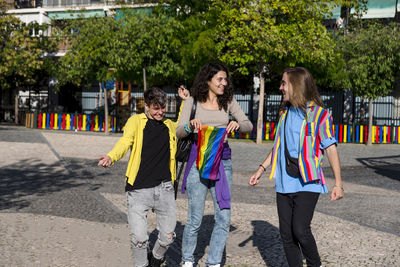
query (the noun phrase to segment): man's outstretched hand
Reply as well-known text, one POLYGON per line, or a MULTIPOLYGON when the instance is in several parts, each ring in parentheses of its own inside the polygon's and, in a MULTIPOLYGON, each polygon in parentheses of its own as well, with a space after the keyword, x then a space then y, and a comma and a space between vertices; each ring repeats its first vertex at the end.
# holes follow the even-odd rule
POLYGON ((112 165, 112 161, 110 157, 108 155, 104 155, 99 158, 99 161, 98 166, 101 166, 105 168, 110 167, 112 165))

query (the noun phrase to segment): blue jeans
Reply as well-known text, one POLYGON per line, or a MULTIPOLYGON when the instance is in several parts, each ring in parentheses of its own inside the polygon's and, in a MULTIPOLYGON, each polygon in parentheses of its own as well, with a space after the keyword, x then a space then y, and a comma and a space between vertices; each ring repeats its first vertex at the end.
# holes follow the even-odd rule
POLYGON ((152 251, 154 257, 160 259, 164 257, 165 253, 174 240, 175 234, 174 232, 176 224, 176 204, 172 182, 164 182, 155 187, 135 190, 126 192, 128 216, 128 220, 132 235, 132 246, 134 257, 135 267, 143 267, 148 265, 147 252, 149 246, 148 239, 147 212, 152 209, 155 213, 157 218, 157 229, 159 232, 157 240, 152 251))
MULTIPOLYGON (((182 249, 182 262, 194 262, 194 258, 193 254, 196 248, 198 232, 203 218, 205 202, 208 189, 210 189, 214 204, 214 218, 215 222, 210 242, 206 263, 208 265, 220 264, 228 235, 229 235, 231 211, 230 209, 225 209, 221 210, 217 202, 215 190, 214 181, 207 180, 199 177, 199 171, 194 163, 187 177, 186 189, 188 196, 188 218, 183 232, 182 249)), ((231 196, 232 180, 232 165, 231 160, 223 160, 223 163, 229 187, 229 193, 231 196)))

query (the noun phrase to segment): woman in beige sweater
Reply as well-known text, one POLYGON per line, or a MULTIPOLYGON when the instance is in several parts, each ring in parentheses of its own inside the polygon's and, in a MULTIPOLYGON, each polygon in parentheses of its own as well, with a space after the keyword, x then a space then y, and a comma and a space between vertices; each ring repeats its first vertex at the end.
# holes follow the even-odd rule
MULTIPOLYGON (((209 180, 201 178, 195 162, 197 153, 197 145, 193 144, 186 168, 182 186, 182 193, 187 189, 188 197, 188 217, 183 234, 182 247, 182 266, 193 266, 195 260, 193 254, 196 248, 198 232, 202 221, 205 201, 208 190, 210 190, 214 203, 215 216, 214 214, 215 223, 210 242, 210 247, 206 261, 206 266, 220 266, 221 261, 230 226, 230 201, 232 182, 232 175, 231 152, 227 140, 225 140, 217 180, 209 180)), ((233 131, 249 132, 253 128, 252 124, 246 116, 233 96, 233 89, 227 68, 219 63, 208 63, 202 67, 195 79, 191 92, 191 96, 185 102, 178 123, 176 133, 178 138, 182 138, 193 132, 197 132, 204 125, 221 128, 225 128, 228 134, 233 131), (189 121, 194 99, 197 101, 195 117, 189 121), (235 120, 229 119, 230 114, 235 120)))

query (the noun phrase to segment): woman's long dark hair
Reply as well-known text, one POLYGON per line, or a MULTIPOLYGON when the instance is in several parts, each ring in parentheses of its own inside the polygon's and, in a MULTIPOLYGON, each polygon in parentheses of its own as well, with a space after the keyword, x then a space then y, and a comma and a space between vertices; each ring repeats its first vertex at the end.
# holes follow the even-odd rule
POLYGON ((206 63, 201 69, 198 73, 194 81, 193 85, 191 89, 191 95, 198 101, 202 103, 207 102, 209 87, 208 82, 220 71, 224 71, 227 76, 227 86, 225 87, 223 95, 217 95, 219 108, 221 110, 222 108, 226 111, 228 107, 228 103, 232 102, 233 96, 233 88, 228 69, 223 65, 219 63, 206 63))
POLYGON ((286 68, 283 73, 287 73, 288 79, 291 85, 293 90, 293 95, 289 97, 291 97, 291 103, 283 101, 281 105, 280 112, 282 112, 287 105, 291 105, 296 108, 301 108, 305 113, 307 106, 307 102, 313 101, 319 106, 323 107, 323 102, 320 97, 317 87, 313 78, 310 72, 306 68, 302 67, 295 67, 291 68, 286 68))

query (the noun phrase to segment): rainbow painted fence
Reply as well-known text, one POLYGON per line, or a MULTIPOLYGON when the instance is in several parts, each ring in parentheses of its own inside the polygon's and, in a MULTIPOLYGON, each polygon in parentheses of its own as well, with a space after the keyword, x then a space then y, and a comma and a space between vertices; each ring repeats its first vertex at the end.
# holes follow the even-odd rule
MULTIPOLYGON (((342 125, 334 125, 335 136, 339 143, 366 143, 368 138, 368 126, 360 125, 342 125)), ((372 143, 400 143, 400 126, 372 126, 372 143)), ((262 137, 263 140, 269 140, 273 141, 275 137, 276 123, 272 122, 268 122, 263 124, 263 128, 262 137)), ((256 125, 254 125, 253 132, 244 134, 236 132, 231 134, 230 138, 243 139, 256 139, 256 125)))
MULTIPOLYGON (((58 130, 68 130, 91 131, 97 131, 95 132, 105 131, 105 123, 103 116, 96 115, 92 115, 68 113, 25 113, 25 126, 29 128, 49 129, 58 130)), ((109 116, 109 132, 116 132, 116 121, 115 117, 109 116)))
MULTIPOLYGON (((68 113, 25 113, 25 126, 29 128, 49 129, 58 130, 68 130, 91 131, 100 132, 105 130, 104 117, 97 115, 92 115, 68 113)), ((339 143, 366 143, 368 138, 368 126, 360 125, 342 125, 334 125, 335 136, 339 143)), ((372 131, 372 143, 400 143, 400 126, 373 126, 372 131)), ((273 141, 275 137, 276 123, 272 122, 263 123, 262 139, 273 141)), ((253 132, 244 134, 236 132, 230 135, 231 138, 240 139, 256 139, 256 125, 254 125, 253 132)), ((117 122, 115 117, 109 116, 109 132, 117 132, 117 122)))

